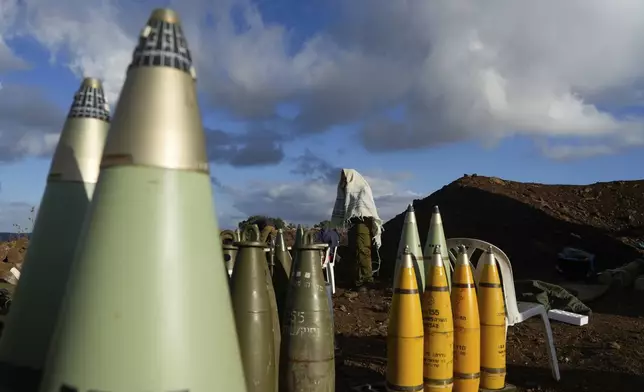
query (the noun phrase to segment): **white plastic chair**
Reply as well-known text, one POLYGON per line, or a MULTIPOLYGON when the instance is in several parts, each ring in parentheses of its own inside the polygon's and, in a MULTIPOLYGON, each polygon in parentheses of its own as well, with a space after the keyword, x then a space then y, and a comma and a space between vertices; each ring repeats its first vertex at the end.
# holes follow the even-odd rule
MULTIPOLYGON (((372 256, 372 275, 374 276, 378 276, 381 266, 381 260, 379 252, 379 249, 376 245, 372 248, 375 249, 376 257, 375 261, 372 256)), ((373 250, 372 253, 373 255, 373 250)))
MULTIPOLYGON (((506 314, 506 337, 507 335, 507 327, 520 323, 535 316, 540 316, 543 322, 546 335, 548 355, 553 378, 558 381, 560 380, 560 374, 554 341, 548 315, 545 307, 541 304, 537 303, 517 301, 511 264, 509 259, 505 253, 497 247, 484 241, 470 238, 453 238, 447 240, 447 246, 449 250, 450 261, 455 264, 458 245, 464 245, 471 263, 473 263, 472 256, 477 249, 484 252, 491 247, 500 272, 505 300, 506 314)), ((478 286, 483 269, 483 264, 477 261, 474 273, 475 284, 478 286)))
POLYGON ((335 284, 334 269, 337 252, 337 247, 327 247, 322 264, 322 268, 325 272, 326 280, 331 286, 332 294, 335 294, 336 290, 335 284))

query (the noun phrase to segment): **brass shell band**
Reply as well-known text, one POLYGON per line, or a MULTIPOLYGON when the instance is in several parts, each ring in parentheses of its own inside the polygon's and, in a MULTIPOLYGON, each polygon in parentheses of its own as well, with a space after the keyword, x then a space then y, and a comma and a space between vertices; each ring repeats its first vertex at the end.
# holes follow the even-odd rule
POLYGON ((453 282, 452 287, 461 288, 475 288, 475 284, 469 283, 454 283, 453 282))
POLYGON ((480 372, 474 373, 460 373, 454 372, 454 379, 467 380, 480 378, 480 372))
POLYGON ((437 386, 448 385, 453 383, 453 378, 443 379, 438 379, 424 378, 424 383, 427 385, 433 386, 437 386))
POLYGON ((492 288, 502 288, 502 285, 498 283, 494 283, 480 282, 479 285, 479 287, 492 288))
POLYGON ((425 291, 441 292, 445 292, 449 291, 449 287, 445 286, 427 286, 425 291))
POLYGON ((506 373, 506 369, 505 367, 501 368, 493 368, 481 367, 481 372, 495 374, 501 374, 506 373))
POLYGON ((50 182, 59 182, 80 183, 85 183, 85 181, 81 178, 80 177, 76 178, 71 178, 67 176, 62 173, 50 173, 45 181, 50 182))
POLYGON ((414 386, 406 386, 396 385, 391 383, 387 381, 386 384, 386 388, 389 390, 399 392, 413 392, 422 391, 424 390, 424 386, 423 384, 414 386))
POLYGON ((133 156, 129 154, 113 154, 109 155, 104 155, 101 160, 100 169, 118 166, 130 166, 151 167, 174 170, 189 171, 208 174, 210 173, 208 163, 198 164, 200 163, 195 163, 194 167, 172 167, 169 165, 156 164, 152 163, 135 162, 133 156))
POLYGON ((253 241, 241 241, 239 242, 233 242, 233 248, 235 247, 242 248, 247 247, 245 248, 251 247, 256 248, 260 248, 264 249, 266 246, 266 244, 261 242, 253 241))
POLYGON ((416 289, 405 289, 397 288, 393 290, 395 294, 418 294, 420 290, 416 289))
MULTIPOLYGON (((490 327, 501 328, 505 328, 505 323, 501 324, 493 324, 481 322, 480 323, 481 326, 490 327)), ((505 316, 504 317, 505 319, 505 316)))
POLYGON ((303 244, 293 249, 297 251, 304 250, 312 250, 317 251, 324 250, 328 247, 327 246, 326 244, 303 244))

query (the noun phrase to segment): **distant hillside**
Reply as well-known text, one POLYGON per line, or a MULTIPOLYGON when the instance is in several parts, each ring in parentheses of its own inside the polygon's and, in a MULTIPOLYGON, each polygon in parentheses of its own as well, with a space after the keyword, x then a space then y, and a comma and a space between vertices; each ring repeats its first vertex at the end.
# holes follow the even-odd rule
POLYGON ((5 232, 0 232, 0 242, 1 242, 7 241, 18 236, 25 236, 30 237, 31 235, 31 233, 27 233, 21 234, 17 233, 5 232))
MULTIPOLYGON (((549 185, 508 181, 493 177, 466 175, 425 198, 414 202, 421 240, 425 241, 433 206, 439 205, 447 238, 464 237, 476 238, 490 242, 504 250, 511 259, 516 277, 554 280, 558 277, 554 270, 557 253, 565 246, 577 247, 596 254, 598 269, 614 267, 641 255, 639 248, 644 240, 644 181, 617 181, 580 186, 566 185, 549 185)), ((383 261, 383 275, 390 276, 405 216, 403 212, 385 224, 381 254, 383 261)))

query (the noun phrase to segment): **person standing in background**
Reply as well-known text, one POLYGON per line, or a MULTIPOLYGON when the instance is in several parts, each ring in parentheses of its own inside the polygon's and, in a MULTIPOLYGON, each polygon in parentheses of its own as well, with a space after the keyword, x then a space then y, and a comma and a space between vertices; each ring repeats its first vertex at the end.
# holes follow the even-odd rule
POLYGON ((372 263, 372 243, 379 249, 381 244, 382 221, 379 217, 371 189, 369 185, 362 175, 353 169, 342 169, 337 191, 337 195, 331 219, 331 227, 343 227, 348 228, 348 239, 349 257, 354 259, 355 267, 355 273, 354 278, 355 286, 360 292, 365 292, 373 282, 372 263))

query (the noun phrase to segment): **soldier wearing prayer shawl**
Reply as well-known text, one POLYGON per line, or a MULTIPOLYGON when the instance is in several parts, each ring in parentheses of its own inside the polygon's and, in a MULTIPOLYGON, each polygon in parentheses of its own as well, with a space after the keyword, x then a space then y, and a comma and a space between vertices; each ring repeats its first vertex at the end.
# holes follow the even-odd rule
POLYGON ((348 228, 349 258, 355 259, 355 286, 364 292, 373 281, 372 270, 372 243, 379 249, 381 244, 382 221, 379 217, 375 204, 371 188, 361 174, 352 169, 342 169, 337 191, 337 196, 331 219, 332 226, 348 228))

